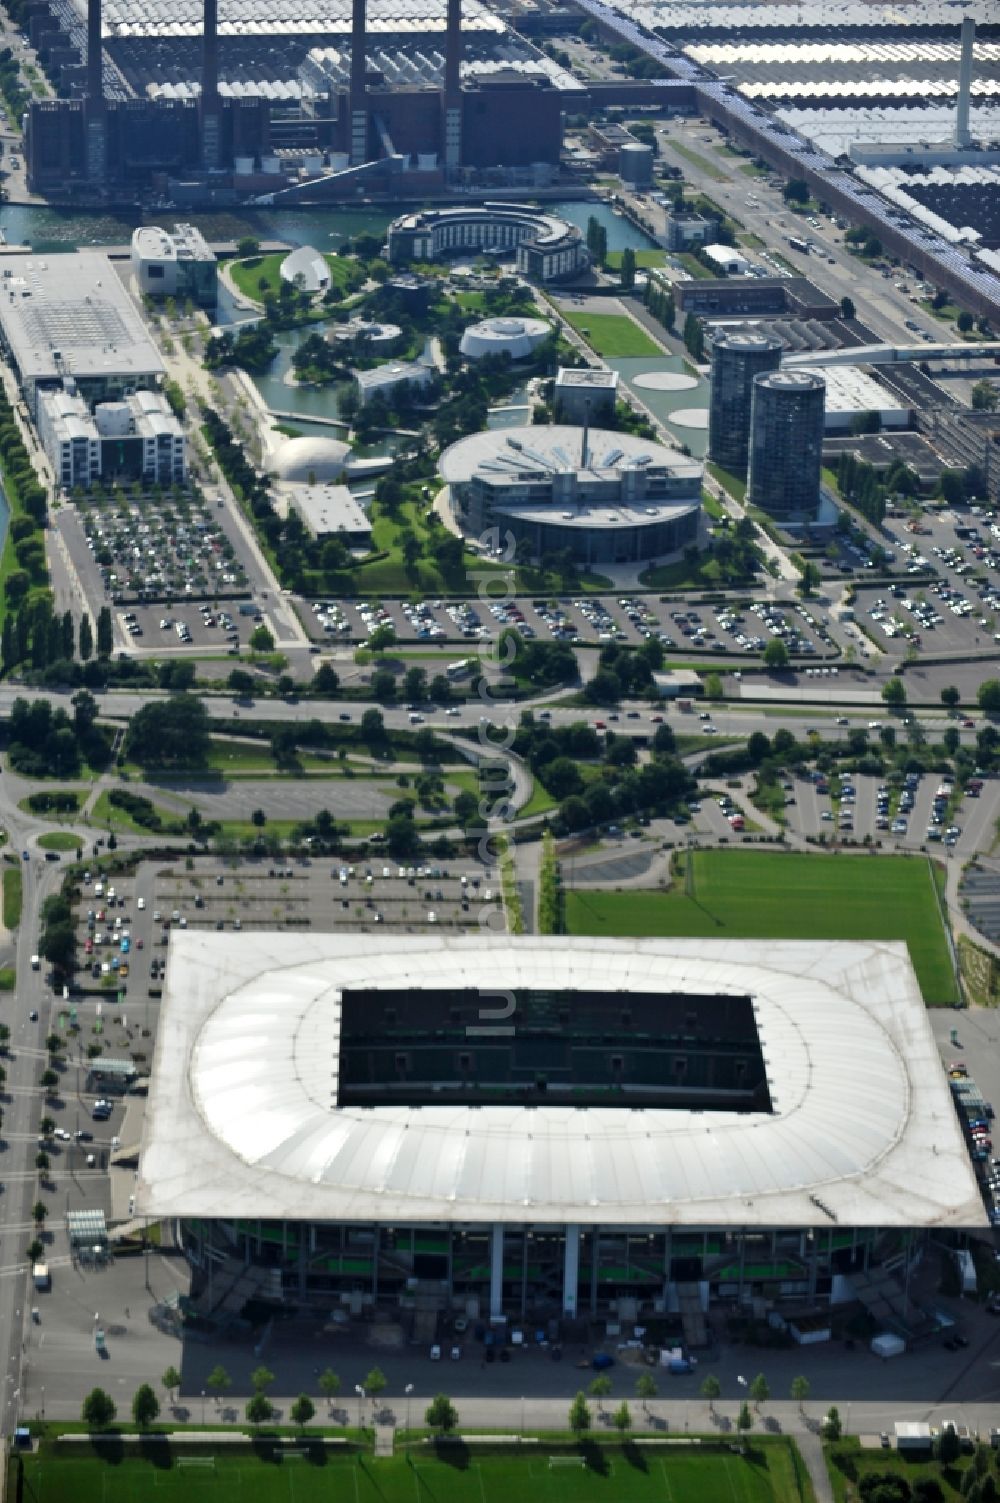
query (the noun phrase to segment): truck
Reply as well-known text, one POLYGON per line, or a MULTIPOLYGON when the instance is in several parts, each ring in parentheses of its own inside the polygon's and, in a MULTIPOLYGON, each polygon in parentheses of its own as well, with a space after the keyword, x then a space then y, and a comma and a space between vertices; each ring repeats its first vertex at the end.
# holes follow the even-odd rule
POLYGON ((32 970, 39 970, 40 966, 40 956, 37 954, 33 954, 30 961, 32 970))
POLYGON ((34 1264, 32 1272, 33 1284, 36 1290, 46 1291, 51 1288, 51 1278, 49 1268, 47 1264, 39 1262, 34 1264))

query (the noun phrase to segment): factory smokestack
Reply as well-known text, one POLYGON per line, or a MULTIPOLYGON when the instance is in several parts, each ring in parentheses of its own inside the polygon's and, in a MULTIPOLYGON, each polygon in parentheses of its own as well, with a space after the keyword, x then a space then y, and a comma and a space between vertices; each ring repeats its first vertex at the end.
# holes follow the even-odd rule
POLYGON ((221 126, 218 91, 218 15, 217 0, 203 0, 203 25, 202 70, 200 109, 202 165, 208 170, 218 170, 221 166, 221 126))
POLYGON ((204 0, 203 23, 202 72, 202 99, 205 104, 214 105, 218 96, 218 13, 217 0, 204 0))
POLYGON ((87 97, 91 104, 96 106, 103 102, 102 4, 102 0, 88 0, 87 19, 87 97))
POLYGON ((359 165, 368 160, 368 117, 366 76, 367 70, 366 47, 366 0, 353 0, 352 15, 350 89, 349 101, 350 119, 350 149, 352 165, 359 165))
POLYGON ((461 0, 447 0, 444 90, 443 99, 444 121, 444 161, 446 170, 456 170, 461 164, 461 106, 460 73, 462 57, 461 0))
POLYGON ((446 44, 445 67, 445 94, 450 101, 458 98, 460 86, 460 72, 462 57, 461 0, 447 0, 446 44))
POLYGON ((963 18, 961 30, 961 47, 958 100, 956 118, 956 145, 961 149, 968 148, 972 144, 969 125, 972 80, 974 60, 975 20, 971 17, 967 16, 963 18))

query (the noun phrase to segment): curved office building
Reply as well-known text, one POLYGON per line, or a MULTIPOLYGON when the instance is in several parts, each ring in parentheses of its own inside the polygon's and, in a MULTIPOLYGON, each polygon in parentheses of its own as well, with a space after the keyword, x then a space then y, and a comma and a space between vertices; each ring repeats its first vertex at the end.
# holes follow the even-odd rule
POLYGON ((391 263, 426 262, 469 253, 508 253, 515 258, 518 271, 527 278, 541 283, 571 280, 585 272, 591 263, 584 236, 578 227, 540 209, 521 205, 489 202, 478 206, 422 210, 399 217, 388 228, 388 253, 391 263))

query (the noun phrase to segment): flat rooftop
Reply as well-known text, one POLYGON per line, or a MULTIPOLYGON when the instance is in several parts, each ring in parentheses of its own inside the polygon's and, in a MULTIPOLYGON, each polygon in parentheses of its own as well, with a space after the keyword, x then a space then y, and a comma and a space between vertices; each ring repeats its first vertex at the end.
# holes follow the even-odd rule
MULTIPOLYGON (((136 1191, 138 1215, 323 1220, 716 1225, 982 1226, 985 1213, 906 947, 898 943, 473 937, 247 932, 236 934, 173 930, 136 1191), (593 1085, 636 1023, 655 1020, 662 1039, 676 1023, 693 1040, 687 1069, 701 1069, 695 1039, 758 1047, 766 1072, 767 1100, 745 1109, 554 1102, 480 1104, 441 1095, 435 1103, 352 1104, 344 1051, 380 1018, 421 1037, 429 1015, 461 1028, 462 1039, 442 1042, 443 1055, 420 1066, 422 1083, 457 1081, 471 1091, 471 1056, 497 1039, 509 1060, 520 1050, 518 1001, 523 1002, 526 1047, 544 1034, 539 998, 548 998, 554 1057, 602 1018, 608 1025, 607 1064, 592 1057, 580 1071, 593 1085), (466 998, 453 1019, 453 993, 466 998)), ((392 1077, 418 1073, 405 1045, 392 1050, 392 1077)))
POLYGON ((121 375, 136 378, 160 378, 165 372, 164 364, 134 305, 107 257, 94 252, 79 252, 71 255, 7 258, 0 274, 0 327, 24 381, 38 381, 70 375, 82 378, 121 375))

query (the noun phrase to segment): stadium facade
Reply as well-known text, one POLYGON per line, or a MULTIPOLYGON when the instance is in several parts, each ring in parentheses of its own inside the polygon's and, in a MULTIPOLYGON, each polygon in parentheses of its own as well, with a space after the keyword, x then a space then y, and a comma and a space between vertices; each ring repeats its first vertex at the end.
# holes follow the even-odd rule
POLYGON ((799 1308, 854 1298, 854 1285, 914 1244, 914 1233, 985 1226, 987 1220, 907 950, 900 943, 651 940, 244 933, 237 936, 175 931, 151 1081, 136 1197, 137 1214, 172 1220, 194 1271, 193 1294, 203 1314, 232 1318, 254 1300, 290 1308, 542 1319, 695 1312, 760 1300, 799 1308))

